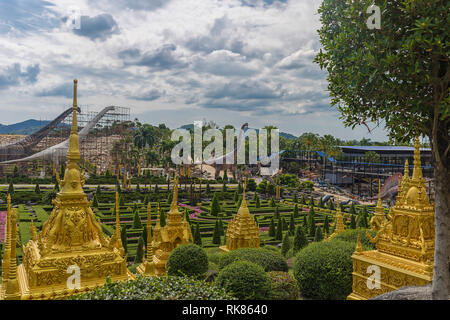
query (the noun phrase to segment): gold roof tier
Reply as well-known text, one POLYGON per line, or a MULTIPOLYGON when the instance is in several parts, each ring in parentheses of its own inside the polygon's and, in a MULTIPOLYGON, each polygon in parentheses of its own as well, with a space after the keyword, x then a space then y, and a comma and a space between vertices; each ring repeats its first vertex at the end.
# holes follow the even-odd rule
POLYGON ((193 241, 190 225, 187 221, 182 219, 182 215, 178 209, 178 178, 175 178, 174 183, 174 191, 171 205, 169 213, 167 215, 165 227, 161 227, 160 222, 159 206, 157 209, 157 220, 156 225, 153 229, 151 248, 147 248, 150 252, 147 256, 147 260, 137 268, 137 271, 145 275, 152 275, 152 273, 157 276, 164 275, 166 272, 166 264, 173 250, 180 245, 190 243, 193 241), (150 261, 150 255, 152 256, 151 261, 150 261), (150 266, 152 262, 154 266, 150 266))
POLYGON ((253 216, 251 215, 246 203, 245 192, 246 186, 244 186, 243 197, 240 207, 235 217, 228 225, 226 236, 226 245, 220 247, 221 250, 225 252, 241 248, 260 248, 260 234, 259 229, 257 225, 253 216))
POLYGON ((434 226, 434 204, 431 204, 427 194, 425 181, 422 175, 420 156, 420 147, 418 138, 415 138, 414 167, 412 177, 409 177, 408 162, 405 163, 405 174, 400 184, 396 204, 390 209, 387 220, 378 226, 376 238, 373 238, 367 232, 367 237, 376 244, 376 250, 368 251, 357 251, 352 257, 354 262, 353 283, 353 292, 347 299, 367 299, 399 288, 403 286, 424 285, 432 281, 435 237, 434 226), (381 276, 379 288, 368 290, 366 283, 368 275, 368 267, 374 265, 379 267, 381 276))
POLYGON ((17 267, 17 276, 19 284, 18 295, 21 299, 38 299, 59 298, 86 288, 93 288, 104 284, 108 276, 113 280, 126 280, 135 278, 127 269, 126 258, 122 254, 120 239, 116 234, 108 239, 104 237, 100 221, 96 220, 87 197, 82 188, 85 181, 84 174, 80 172, 79 163, 80 157, 77 118, 77 80, 74 79, 73 113, 72 124, 67 155, 67 162, 63 181, 56 172, 56 176, 61 189, 52 202, 54 206, 49 218, 44 224, 40 233, 37 238, 29 241, 23 248, 23 263, 17 267), (68 281, 73 271, 79 267, 79 286, 72 287, 68 281))

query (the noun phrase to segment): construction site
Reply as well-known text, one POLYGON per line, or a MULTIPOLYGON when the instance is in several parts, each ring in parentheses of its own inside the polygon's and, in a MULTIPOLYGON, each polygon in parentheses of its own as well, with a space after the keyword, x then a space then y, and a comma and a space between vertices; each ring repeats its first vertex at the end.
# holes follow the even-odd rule
MULTIPOLYGON (((44 127, 29 135, 0 135, 0 176, 5 176, 12 173, 15 167, 19 167, 20 174, 30 177, 39 177, 52 176, 55 169, 64 164, 72 120, 71 107, 67 107, 65 111, 51 121, 46 121, 44 127)), ((130 108, 114 106, 109 106, 102 109, 85 107, 81 106, 78 110, 78 125, 80 132, 80 151, 83 159, 82 166, 89 174, 97 174, 102 173, 113 166, 111 152, 116 142, 123 138, 125 131, 129 130, 132 126, 130 119, 130 108)))

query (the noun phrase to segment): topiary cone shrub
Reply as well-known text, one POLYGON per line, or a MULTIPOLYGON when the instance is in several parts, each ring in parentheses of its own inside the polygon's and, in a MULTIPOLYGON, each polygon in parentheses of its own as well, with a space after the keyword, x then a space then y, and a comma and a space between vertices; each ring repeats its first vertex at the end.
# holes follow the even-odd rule
POLYGON ((355 245, 353 243, 341 241, 326 241, 324 242, 315 242, 310 244, 298 252, 295 258, 294 269, 294 276, 298 282, 300 291, 304 297, 313 299, 324 300, 344 300, 352 291, 352 277, 353 265, 351 257, 355 249, 355 245))
POLYGON ((237 298, 241 300, 253 300, 270 299, 272 291, 271 288, 271 281, 268 275, 260 265, 247 261, 235 261, 220 271, 216 281, 218 286, 223 288, 237 298))
POLYGON ((300 297, 298 284, 295 278, 290 274, 286 272, 277 271, 273 271, 268 273, 271 280, 272 292, 271 299, 276 300, 296 300, 300 297))
POLYGON ((167 262, 166 266, 168 275, 181 276, 192 276, 198 278, 204 276, 208 269, 208 258, 204 250, 199 246, 195 244, 185 244, 187 245, 182 245, 174 249, 167 262))
POLYGON ((280 254, 272 250, 261 248, 240 248, 227 253, 221 254, 219 260, 219 268, 222 269, 232 263, 236 261, 249 261, 258 265, 262 267, 266 272, 275 271, 281 271, 288 272, 288 266, 286 261, 284 257, 280 254))

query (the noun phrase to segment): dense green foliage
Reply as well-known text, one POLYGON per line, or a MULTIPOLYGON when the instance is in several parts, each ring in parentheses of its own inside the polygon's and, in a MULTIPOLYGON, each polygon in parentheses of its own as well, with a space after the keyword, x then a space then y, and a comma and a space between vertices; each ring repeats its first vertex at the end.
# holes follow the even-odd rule
POLYGON ((204 250, 200 246, 193 244, 185 244, 187 245, 182 245, 174 249, 169 258, 166 266, 168 275, 175 275, 179 276, 184 275, 188 276, 201 277, 205 274, 208 269, 208 258, 204 250))
POLYGON ((271 299, 276 300, 294 300, 298 299, 300 294, 298 284, 295 278, 290 274, 286 272, 277 271, 273 271, 268 273, 271 280, 272 292, 271 299))
POLYGON ((141 263, 143 259, 144 255, 144 250, 143 252, 144 244, 144 240, 142 236, 138 238, 138 244, 136 252, 135 260, 135 264, 141 263))
POLYGON ((235 261, 242 260, 249 261, 257 264, 264 268, 265 272, 274 271, 288 271, 288 266, 283 256, 273 251, 262 248, 241 248, 221 255, 219 261, 219 265, 220 269, 221 269, 235 261))
POLYGON ((243 300, 248 300, 249 299, 254 300, 269 299, 271 296, 271 281, 268 275, 260 265, 247 261, 235 261, 221 270, 217 278, 216 283, 237 298, 243 300))
POLYGON ((308 241, 305 235, 303 227, 299 226, 296 229, 296 230, 293 243, 293 253, 296 254, 297 252, 308 244, 308 241))
POLYGON ((367 238, 366 234, 366 230, 368 231, 370 235, 374 238, 376 236, 376 232, 372 230, 362 229, 358 231, 358 230, 354 229, 348 229, 344 231, 335 236, 331 241, 344 241, 352 243, 355 247, 356 245, 358 232, 360 233, 360 239, 363 249, 367 250, 371 250, 375 249, 375 244, 371 243, 369 239, 367 238))
POLYGON ((220 206, 217 192, 215 192, 212 199, 210 206, 210 214, 214 216, 218 216, 218 215, 221 210, 220 206))
POLYGON ((125 282, 108 282, 103 286, 97 289, 84 294, 72 296, 71 299, 78 300, 226 300, 235 299, 232 295, 228 294, 224 289, 212 284, 202 281, 187 277, 165 276, 167 277, 145 277, 139 276, 138 279, 125 282))
POLYGON ((286 255, 291 248, 291 243, 288 232, 287 234, 286 232, 283 238, 281 249, 281 254, 286 257, 286 255))
POLYGON ((315 242, 310 244, 298 252, 295 258, 294 271, 294 275, 298 282, 300 290, 304 297, 315 299, 334 300, 343 300, 352 292, 352 276, 353 266, 351 256, 354 251, 354 245, 346 241, 329 241, 315 242))

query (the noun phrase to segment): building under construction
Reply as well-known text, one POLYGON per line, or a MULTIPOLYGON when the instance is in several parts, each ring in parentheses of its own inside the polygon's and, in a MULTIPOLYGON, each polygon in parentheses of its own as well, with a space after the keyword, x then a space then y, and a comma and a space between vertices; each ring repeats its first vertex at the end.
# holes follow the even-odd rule
MULTIPOLYGON (((405 162, 408 162, 410 171, 413 167, 414 147, 400 146, 340 146, 342 153, 341 160, 325 156, 323 152, 319 151, 310 151, 304 150, 286 153, 281 158, 281 166, 288 172, 293 172, 293 168, 300 168, 300 175, 313 181, 317 182, 319 186, 339 190, 345 189, 348 193, 356 197, 373 198, 378 194, 378 179, 380 179, 382 184, 390 178, 394 178, 398 180, 398 176, 401 176, 405 169, 405 162), (378 162, 370 162, 365 159, 365 154, 370 151, 375 152, 379 157, 378 162), (295 162, 296 166, 292 165, 295 162)), ((427 148, 420 148, 422 161, 421 166, 424 178, 427 181, 430 200, 433 196, 433 171, 431 149, 427 148)))
MULTIPOLYGON (((72 119, 71 106, 65 111, 52 121, 48 122, 38 131, 28 136, 16 137, 10 135, 10 142, 4 139, 0 145, 0 174, 4 175, 12 172, 15 166, 19 167, 20 173, 29 176, 50 176, 55 168, 59 168, 62 163, 66 153, 66 142, 69 137, 72 119)), ((110 106, 99 111, 95 111, 88 107, 80 106, 78 117, 79 132, 83 141, 80 145, 80 150, 84 169, 91 173, 100 173, 105 171, 111 166, 111 158, 110 153, 115 141, 120 140, 124 133, 131 125, 130 116, 130 108, 114 106, 110 106)))

